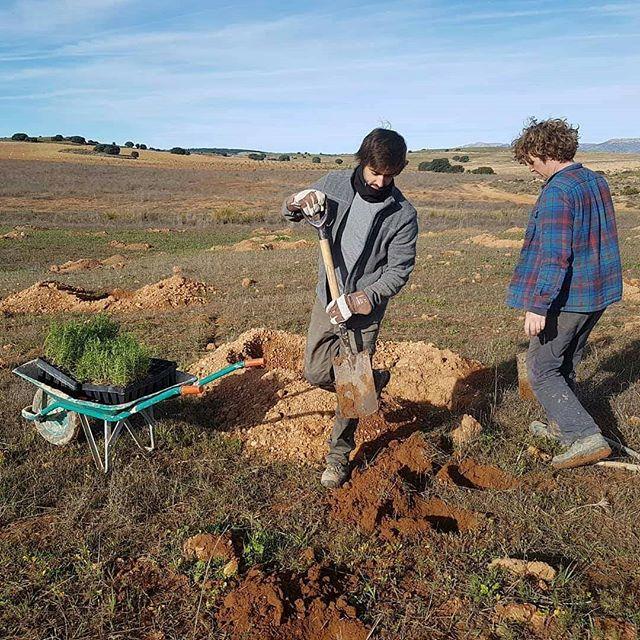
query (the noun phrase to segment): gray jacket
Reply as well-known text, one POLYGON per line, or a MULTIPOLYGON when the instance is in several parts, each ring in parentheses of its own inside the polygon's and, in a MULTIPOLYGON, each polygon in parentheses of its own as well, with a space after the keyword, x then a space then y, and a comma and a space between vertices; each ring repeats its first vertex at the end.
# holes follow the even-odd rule
MULTIPOLYGON (((404 197, 398 188, 394 188, 388 205, 376 215, 369 230, 364 249, 347 278, 344 288, 345 294, 360 290, 365 292, 373 306, 372 312, 367 316, 353 316, 348 323, 350 327, 357 328, 379 322, 384 315, 389 298, 398 293, 407 282, 415 264, 416 244, 418 232, 417 211, 404 197)), ((351 183, 352 171, 332 171, 311 186, 325 193, 327 198, 329 233, 332 241, 352 203, 355 193, 351 183)), ((326 306, 330 298, 324 265, 320 257, 317 294, 322 303, 326 306)), ((302 213, 288 211, 285 203, 281 212, 288 220, 297 221, 302 219, 302 213)))

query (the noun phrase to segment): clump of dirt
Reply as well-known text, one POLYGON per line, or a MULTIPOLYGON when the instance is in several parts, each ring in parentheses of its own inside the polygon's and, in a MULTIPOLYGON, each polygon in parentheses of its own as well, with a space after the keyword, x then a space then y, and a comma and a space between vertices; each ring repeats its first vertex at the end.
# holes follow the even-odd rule
POLYGON ((305 574, 299 575, 285 573, 268 575, 258 569, 252 569, 235 589, 225 597, 222 605, 216 615, 217 624, 229 634, 232 640, 251 637, 263 640, 333 640, 337 638, 344 640, 367 640, 370 631, 357 617, 357 612, 344 595, 356 589, 357 583, 353 577, 339 575, 324 565, 314 564, 305 574))
POLYGON ((135 309, 150 309, 171 308, 201 304, 206 301, 204 295, 208 289, 204 284, 176 275, 159 282, 145 286, 135 291, 114 290, 110 294, 94 292, 66 285, 53 281, 38 282, 27 289, 9 296, 0 302, 0 311, 11 313, 30 313, 47 314, 61 312, 94 312, 106 310, 125 311, 135 309))
POLYGON ((20 519, 5 526, 0 528, 0 541, 6 541, 14 545, 28 542, 31 547, 37 547, 42 543, 46 542, 54 538, 59 523, 57 518, 52 515, 47 514, 43 515, 20 519))
POLYGON ((360 527, 365 533, 376 534, 382 539, 393 541, 399 537, 410 536, 434 530, 441 532, 460 532, 476 528, 480 522, 476 514, 460 508, 451 507, 438 498, 425 499, 418 495, 431 481, 434 469, 432 459, 434 453, 420 434, 415 433, 402 443, 394 441, 377 457, 372 465, 354 471, 350 481, 343 487, 333 492, 330 498, 332 516, 340 521, 360 527))
POLYGON ((482 425, 472 416, 465 414, 462 418, 459 426, 451 432, 450 436, 453 444, 456 449, 460 449, 463 448, 478 438, 482 433, 482 425))
POLYGON ((112 240, 114 241, 109 242, 109 246, 122 249, 133 251, 145 251, 150 249, 152 245, 146 242, 132 243, 126 243, 116 240, 112 240))
POLYGON ((46 314, 60 312, 69 312, 80 311, 93 312, 105 310, 113 300, 110 296, 66 285, 53 281, 41 281, 24 290, 9 296, 0 302, 0 311, 11 313, 27 313, 46 314))
POLYGON ((510 474, 496 467, 489 465, 482 465, 470 458, 459 462, 450 462, 446 464, 440 469, 436 475, 437 479, 443 482, 463 487, 474 489, 486 489, 505 490, 512 489, 518 486, 519 481, 510 474))
POLYGON ((638 628, 635 624, 609 617, 596 617, 594 621, 594 628, 598 637, 604 640, 638 640, 638 628))
POLYGON ((291 249, 305 248, 311 246, 310 242, 304 239, 294 240, 290 231, 286 229, 270 231, 266 229, 260 228, 255 231, 256 236, 240 241, 232 246, 233 250, 237 252, 259 251, 264 250, 291 249))
POLYGON ((229 534, 216 535, 203 533, 189 537, 183 544, 183 555, 187 558, 194 558, 198 560, 207 561, 211 560, 215 561, 228 562, 238 559, 232 538, 229 534))
POLYGON ((498 603, 495 607, 494 619, 498 622, 506 621, 518 623, 526 627, 537 636, 548 637, 547 634, 552 633, 557 625, 556 621, 550 616, 543 613, 534 605, 529 603, 498 603))
POLYGON ((117 254, 101 260, 102 265, 111 267, 116 268, 123 268, 126 264, 126 258, 120 254, 117 254))
POLYGON ((640 279, 634 278, 625 278, 623 284, 623 299, 628 302, 635 303, 640 303, 640 279))
POLYGON ((0 236, 3 239, 16 240, 20 240, 29 236, 24 230, 15 229, 11 231, 0 236))
POLYGON ((373 366, 391 370, 391 379, 387 387, 387 392, 396 398, 414 403, 427 404, 437 407, 453 410, 463 410, 477 405, 481 400, 482 393, 480 387, 487 378, 489 371, 479 362, 467 359, 447 349, 441 350, 430 343, 420 342, 388 342, 379 343, 373 366))
POLYGON ((517 234, 521 235, 525 233, 525 228, 523 227, 516 226, 508 228, 503 232, 506 234, 517 234))
POLYGON ((487 566, 490 568, 496 568, 507 571, 512 574, 518 576, 532 577, 545 582, 552 582, 557 575, 557 571, 547 563, 540 561, 530 561, 514 558, 499 558, 494 560, 487 566))
POLYGON ((500 238, 490 233, 483 233, 463 241, 463 244, 474 244, 480 246, 497 249, 514 249, 522 247, 522 241, 518 240, 500 238))

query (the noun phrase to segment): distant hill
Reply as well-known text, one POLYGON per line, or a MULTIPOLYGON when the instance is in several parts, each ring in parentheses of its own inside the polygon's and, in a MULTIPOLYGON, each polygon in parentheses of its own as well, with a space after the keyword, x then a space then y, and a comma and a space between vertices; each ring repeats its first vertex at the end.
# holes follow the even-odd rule
POLYGON ((462 148, 505 148, 511 146, 506 143, 500 143, 478 142, 467 144, 462 146, 462 148))
POLYGON ((253 153, 263 153, 258 150, 243 149, 229 148, 188 148, 193 153, 213 154, 218 155, 235 155, 253 153))
MULTIPOLYGON (((611 139, 601 143, 583 143, 579 145, 580 151, 586 152, 595 151, 613 153, 640 153, 640 138, 621 138, 619 139, 611 139)), ((467 149, 480 148, 505 148, 511 146, 506 143, 498 143, 476 142, 475 143, 467 144, 462 147, 467 149)))
POLYGON ((640 153, 640 138, 620 138, 618 139, 611 139, 601 143, 586 143, 580 144, 579 149, 582 151, 596 151, 614 153, 640 153))

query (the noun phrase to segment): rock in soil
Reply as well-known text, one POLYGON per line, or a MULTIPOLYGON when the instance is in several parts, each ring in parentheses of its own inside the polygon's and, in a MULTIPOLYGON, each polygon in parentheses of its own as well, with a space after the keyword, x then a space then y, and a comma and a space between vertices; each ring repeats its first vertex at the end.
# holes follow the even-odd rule
POLYGON ((460 426, 453 430, 450 435, 453 444, 456 449, 462 448, 474 441, 482 434, 482 426, 476 419, 466 413, 462 418, 460 426))
POLYGON ((188 538, 183 545, 183 555, 187 558, 193 558, 203 561, 217 561, 227 563, 237 558, 232 538, 229 534, 215 535, 205 533, 201 533, 188 538))

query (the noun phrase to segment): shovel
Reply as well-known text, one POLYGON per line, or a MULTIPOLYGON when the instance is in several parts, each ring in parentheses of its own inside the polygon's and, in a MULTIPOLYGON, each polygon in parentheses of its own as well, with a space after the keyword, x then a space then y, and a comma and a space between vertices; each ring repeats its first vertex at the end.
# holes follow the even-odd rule
MULTIPOLYGON (((348 418, 356 418, 370 415, 378 411, 378 401, 369 354, 353 350, 345 323, 339 323, 339 329, 340 339, 342 347, 341 352, 333 361, 338 408, 341 417, 348 418)), ((330 240, 326 224, 328 212, 325 210, 317 214, 310 215, 303 213, 307 222, 317 229, 320 243, 320 247, 329 286, 332 301, 337 299, 341 295, 336 276, 332 254, 330 240)))

